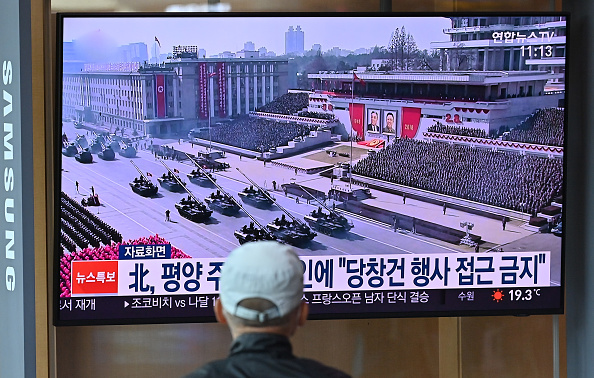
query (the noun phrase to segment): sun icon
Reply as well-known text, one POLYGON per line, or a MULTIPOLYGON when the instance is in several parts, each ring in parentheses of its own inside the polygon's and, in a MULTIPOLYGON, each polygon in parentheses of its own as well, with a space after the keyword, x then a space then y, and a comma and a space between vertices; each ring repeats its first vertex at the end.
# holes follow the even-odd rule
POLYGON ((504 296, 503 292, 501 292, 498 288, 497 290, 493 292, 492 296, 494 301, 498 302, 502 300, 504 296))

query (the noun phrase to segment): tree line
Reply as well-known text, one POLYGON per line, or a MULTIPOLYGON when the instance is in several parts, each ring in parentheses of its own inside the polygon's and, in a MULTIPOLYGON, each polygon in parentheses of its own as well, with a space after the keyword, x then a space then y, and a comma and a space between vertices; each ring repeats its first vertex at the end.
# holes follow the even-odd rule
POLYGON ((413 35, 406 31, 406 27, 402 26, 395 29, 391 34, 387 45, 383 46, 377 45, 370 49, 370 53, 362 54, 351 54, 344 56, 337 56, 329 52, 313 51, 306 52, 303 56, 292 57, 289 64, 298 75, 297 86, 302 89, 309 89, 307 74, 323 71, 350 71, 362 66, 370 67, 373 59, 384 59, 384 64, 379 67, 379 71, 401 71, 424 70, 434 71, 439 69, 439 52, 419 49, 413 35))

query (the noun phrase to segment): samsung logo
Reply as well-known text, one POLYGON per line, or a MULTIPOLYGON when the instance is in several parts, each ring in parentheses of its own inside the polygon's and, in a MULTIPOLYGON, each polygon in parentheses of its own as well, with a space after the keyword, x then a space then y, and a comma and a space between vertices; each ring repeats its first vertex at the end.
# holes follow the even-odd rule
POLYGON ((11 194, 14 189, 14 172, 13 167, 8 164, 14 160, 14 150, 12 142, 13 134, 13 123, 11 122, 11 116, 13 109, 13 98, 8 88, 12 83, 13 76, 12 61, 3 61, 2 66, 2 82, 4 86, 2 90, 3 106, 3 152, 2 156, 5 164, 4 173, 4 183, 3 187, 5 192, 4 209, 4 220, 6 224, 4 228, 5 246, 5 258, 8 263, 5 272, 5 277, 6 289, 14 292, 16 284, 16 273, 13 265, 15 258, 14 242, 15 238, 14 225, 15 217, 14 212, 15 202, 11 194))

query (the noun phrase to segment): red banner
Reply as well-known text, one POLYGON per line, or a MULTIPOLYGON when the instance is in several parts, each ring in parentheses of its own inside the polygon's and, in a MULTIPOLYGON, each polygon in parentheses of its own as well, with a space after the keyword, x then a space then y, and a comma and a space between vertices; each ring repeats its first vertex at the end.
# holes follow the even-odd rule
POLYGON ((350 103, 349 106, 351 125, 353 129, 357 134, 359 140, 364 140, 365 138, 363 124, 364 126, 364 116, 365 108, 364 104, 354 103, 350 103))
POLYGON ((156 101, 156 118, 166 118, 166 107, 165 84, 165 75, 155 75, 156 101))
POLYGON ((403 107, 402 110, 401 134, 401 138, 415 138, 418 130, 421 116, 421 108, 411 108, 403 107))
POLYGON ((118 294, 118 261, 105 260, 107 261, 72 261, 71 272, 71 287, 73 295, 96 294, 118 294))
POLYGON ((223 118, 227 116, 227 112, 226 105, 227 101, 226 94, 226 62, 218 62, 217 65, 218 90, 219 117, 223 118))
POLYGON ((198 87, 199 85, 198 104, 199 113, 198 115, 200 119, 208 119, 208 110, 207 87, 208 74, 207 71, 207 66, 205 62, 203 62, 198 64, 198 87))

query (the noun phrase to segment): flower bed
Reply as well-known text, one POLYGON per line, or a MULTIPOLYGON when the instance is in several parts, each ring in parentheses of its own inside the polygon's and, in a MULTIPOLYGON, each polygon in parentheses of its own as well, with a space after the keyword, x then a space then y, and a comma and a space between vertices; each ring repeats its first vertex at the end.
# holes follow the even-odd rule
MULTIPOLYGON (((145 237, 118 243, 114 242, 110 245, 106 245, 95 248, 87 248, 71 253, 63 255, 60 261, 60 288, 61 292, 60 297, 71 297, 71 261, 86 260, 90 261, 99 260, 119 260, 119 249, 120 245, 145 245, 170 244, 167 240, 157 235, 153 236, 145 237)), ((171 252, 171 258, 191 258, 191 257, 172 245, 171 252)))

